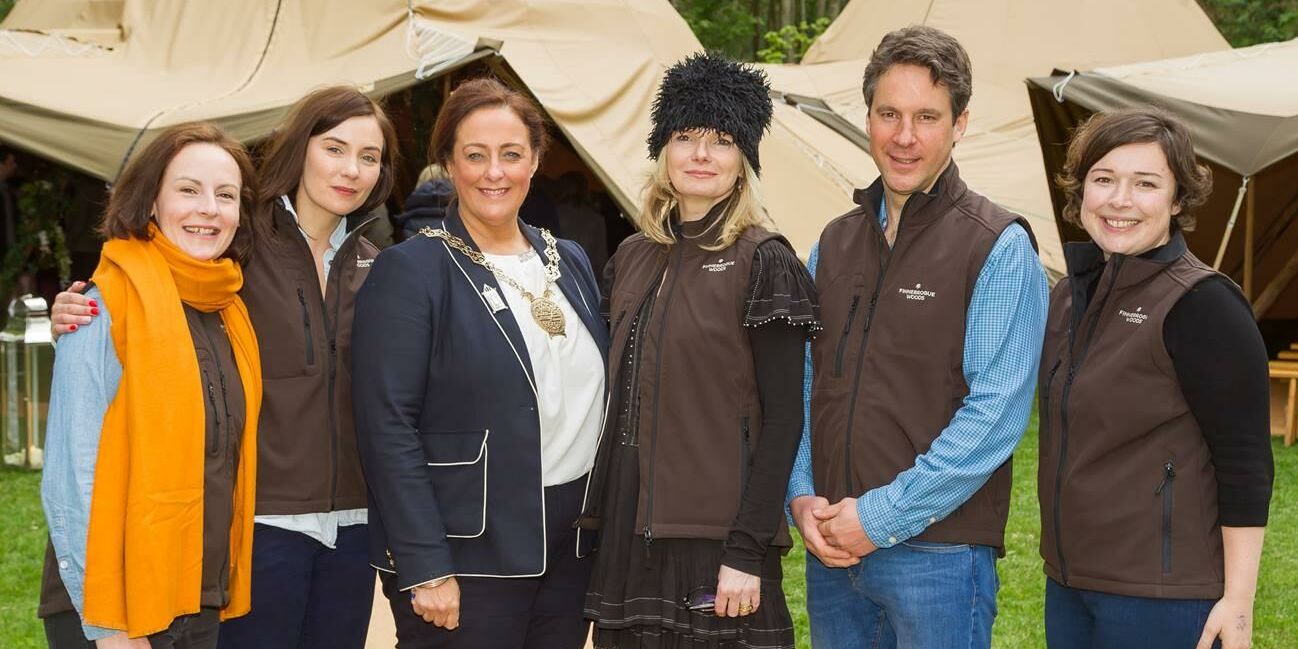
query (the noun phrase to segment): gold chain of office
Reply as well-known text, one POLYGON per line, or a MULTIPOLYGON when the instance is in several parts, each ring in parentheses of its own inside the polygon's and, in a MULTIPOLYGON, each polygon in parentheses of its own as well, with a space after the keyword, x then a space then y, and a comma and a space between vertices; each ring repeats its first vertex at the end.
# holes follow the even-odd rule
POLYGON ((557 248, 557 242, 548 229, 541 228, 540 233, 547 246, 544 252, 547 262, 545 266, 546 284, 542 295, 536 296, 486 258, 484 254, 471 248, 462 240, 441 228, 435 229, 426 226, 419 231, 422 235, 432 238, 440 239, 475 263, 490 271, 497 279, 518 291, 529 302, 531 315, 539 327, 552 337, 565 335, 565 316, 556 302, 551 299, 552 289, 561 275, 559 268, 560 257, 557 248))

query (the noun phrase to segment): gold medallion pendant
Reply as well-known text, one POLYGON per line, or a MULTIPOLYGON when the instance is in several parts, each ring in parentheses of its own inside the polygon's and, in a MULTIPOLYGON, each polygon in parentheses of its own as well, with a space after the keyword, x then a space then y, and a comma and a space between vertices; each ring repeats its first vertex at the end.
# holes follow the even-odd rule
POLYGON ((539 327, 550 336, 565 336, 566 318, 557 303, 550 299, 552 287, 561 276, 559 268, 560 257, 558 253, 556 240, 547 229, 540 229, 540 233, 546 245, 544 252, 547 262, 545 266, 546 286, 541 297, 536 297, 515 280, 493 264, 479 251, 471 248, 462 240, 443 229, 424 227, 420 231, 424 236, 441 240, 467 257, 473 262, 489 270, 499 281, 509 285, 520 293, 529 303, 532 317, 539 327))
POLYGON ((551 336, 565 336, 565 317, 560 307, 554 302, 549 299, 548 289, 545 294, 531 301, 530 308, 532 317, 541 329, 551 336))

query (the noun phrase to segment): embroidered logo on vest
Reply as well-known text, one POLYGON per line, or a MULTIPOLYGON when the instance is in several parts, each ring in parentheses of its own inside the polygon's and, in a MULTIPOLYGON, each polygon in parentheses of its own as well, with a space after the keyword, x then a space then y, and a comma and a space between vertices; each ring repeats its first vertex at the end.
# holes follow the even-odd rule
POLYGON ((735 265, 736 261, 727 261, 723 259, 719 259, 714 263, 710 263, 702 265, 702 269, 712 272, 722 272, 727 270, 735 265))
POLYGON ((1124 319, 1126 322, 1138 325, 1143 323, 1148 319, 1149 315, 1143 313, 1143 307, 1138 307, 1134 313, 1123 309, 1119 309, 1118 312, 1119 317, 1124 319))
POLYGON ((356 268, 368 268, 372 266, 374 259, 356 259, 356 268))
POLYGON ((903 288, 898 289, 899 294, 904 295, 906 300, 925 301, 931 298, 936 298, 936 292, 922 288, 922 284, 917 283, 913 289, 903 288))

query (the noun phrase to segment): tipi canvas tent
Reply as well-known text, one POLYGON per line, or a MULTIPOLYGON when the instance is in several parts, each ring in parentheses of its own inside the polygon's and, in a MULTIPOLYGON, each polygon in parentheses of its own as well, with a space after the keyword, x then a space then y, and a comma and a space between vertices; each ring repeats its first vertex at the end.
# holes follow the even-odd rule
MULTIPOLYGON (((191 120, 213 120, 246 142, 267 136, 292 102, 315 87, 349 82, 381 97, 471 65, 483 65, 535 95, 568 143, 626 214, 634 213, 647 168, 644 139, 649 130, 649 106, 663 69, 689 53, 703 48, 667 0, 368 0, 228 0, 220 2, 153 2, 146 0, 25 0, 17 4, 0 29, 0 140, 86 174, 111 181, 134 150, 167 126, 191 120)), ((848 209, 851 183, 821 149, 833 152, 837 135, 788 107, 781 107, 762 152, 767 203, 779 227, 804 251, 817 234, 822 219, 848 209)), ((405 152, 406 157, 423 157, 421 148, 405 152)))

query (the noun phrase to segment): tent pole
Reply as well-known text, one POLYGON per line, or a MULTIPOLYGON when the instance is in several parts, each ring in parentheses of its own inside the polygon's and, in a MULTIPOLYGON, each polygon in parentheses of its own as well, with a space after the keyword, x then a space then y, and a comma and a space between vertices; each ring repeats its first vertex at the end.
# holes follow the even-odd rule
POLYGON ((1256 301, 1252 303, 1255 318, 1261 319, 1288 286, 1298 275, 1298 254, 1290 257, 1287 263, 1262 292, 1256 301))
POLYGON ((1254 236, 1256 193, 1256 185, 1248 192, 1246 212, 1243 289, 1246 300, 1251 301, 1253 293, 1252 288, 1254 272, 1254 236))
POLYGON ((1228 243, 1234 228, 1241 205, 1250 180, 1249 176, 1244 176, 1240 187, 1238 191, 1235 203, 1225 229, 1213 266, 1214 270, 1220 270, 1221 266, 1228 243))

